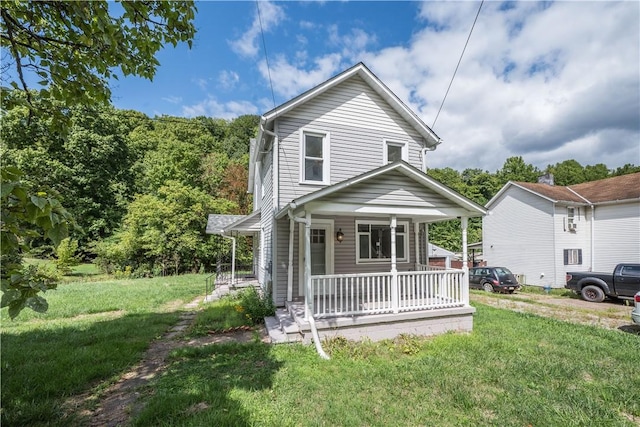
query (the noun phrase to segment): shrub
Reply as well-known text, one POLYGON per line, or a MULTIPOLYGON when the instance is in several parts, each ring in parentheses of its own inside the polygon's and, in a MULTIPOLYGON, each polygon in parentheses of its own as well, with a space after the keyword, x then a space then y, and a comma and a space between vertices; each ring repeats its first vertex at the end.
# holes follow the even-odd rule
POLYGON ((70 238, 64 238, 59 244, 55 250, 56 257, 55 263, 58 270, 63 274, 67 275, 72 272, 71 267, 79 264, 79 260, 76 258, 75 254, 78 248, 78 241, 70 238))
POLYGON ((264 323, 264 318, 275 314, 275 306, 269 293, 259 293, 256 289, 252 287, 240 293, 240 300, 239 305, 247 318, 253 325, 257 324, 264 323))

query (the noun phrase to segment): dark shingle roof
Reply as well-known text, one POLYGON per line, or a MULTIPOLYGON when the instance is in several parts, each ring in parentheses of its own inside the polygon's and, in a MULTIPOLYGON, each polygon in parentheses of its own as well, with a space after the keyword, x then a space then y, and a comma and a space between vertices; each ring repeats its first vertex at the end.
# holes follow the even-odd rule
POLYGON ((640 173, 635 173, 568 186, 554 186, 546 184, 522 182, 514 182, 519 186, 556 201, 560 201, 582 203, 603 203, 621 200, 640 199, 640 173))
POLYGON ((640 173, 635 173, 579 184, 569 187, 593 203, 598 203, 610 201, 634 199, 640 198, 640 173))

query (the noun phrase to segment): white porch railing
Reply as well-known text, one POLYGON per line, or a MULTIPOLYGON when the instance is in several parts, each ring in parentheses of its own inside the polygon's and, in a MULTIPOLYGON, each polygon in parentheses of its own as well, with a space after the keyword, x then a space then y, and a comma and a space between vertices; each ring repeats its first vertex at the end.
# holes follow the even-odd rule
POLYGON ((468 302, 468 293, 463 270, 440 270, 436 271, 420 271, 398 272, 395 279, 392 273, 337 274, 311 276, 311 302, 310 312, 316 318, 351 315, 389 313, 465 306, 468 302))

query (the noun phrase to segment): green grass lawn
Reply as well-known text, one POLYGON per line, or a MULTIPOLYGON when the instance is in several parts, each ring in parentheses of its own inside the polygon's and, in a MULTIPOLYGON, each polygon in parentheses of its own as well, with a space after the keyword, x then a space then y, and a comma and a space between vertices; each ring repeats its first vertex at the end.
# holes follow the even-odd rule
MULTIPOLYGON (((478 305, 472 334, 447 334, 430 338, 403 336, 393 341, 352 343, 338 338, 323 343, 333 359, 322 360, 312 346, 294 345, 269 346, 260 342, 209 345, 201 348, 183 348, 172 353, 168 370, 139 392, 147 406, 132 422, 137 426, 335 426, 497 425, 502 426, 634 426, 640 419, 640 337, 622 332, 579 325, 478 305)), ((176 321, 175 301, 186 301, 203 291, 204 276, 63 285, 49 296, 50 312, 44 315, 24 313, 13 323, 2 312, 2 425, 77 425, 78 419, 64 417, 63 401, 75 394, 102 388, 136 362, 150 341, 176 321)), ((242 322, 236 302, 225 300, 201 313, 192 332, 221 329, 242 322)))
POLYGON ((206 425, 315 426, 405 426, 428 425, 444 426, 477 425, 515 426, 632 426, 640 420, 640 338, 627 333, 571 324, 478 305, 472 334, 448 334, 431 338, 404 336, 393 341, 354 343, 336 339, 325 343, 333 358, 328 361, 320 359, 312 346, 286 345, 270 347, 261 343, 216 345, 197 349, 182 349, 174 353, 170 373, 149 387, 154 390, 145 410, 133 424, 140 426, 169 425, 194 426, 206 425))
POLYGON ((44 294, 49 304, 49 312, 42 314, 26 309, 13 321, 9 320, 6 308, 0 312, 2 340, 1 353, 2 425, 73 425, 73 421, 65 418, 63 404, 68 397, 101 386, 115 379, 129 367, 138 362, 151 341, 161 335, 177 321, 183 304, 204 293, 204 275, 186 275, 184 276, 147 279, 60 284, 58 289, 44 294))

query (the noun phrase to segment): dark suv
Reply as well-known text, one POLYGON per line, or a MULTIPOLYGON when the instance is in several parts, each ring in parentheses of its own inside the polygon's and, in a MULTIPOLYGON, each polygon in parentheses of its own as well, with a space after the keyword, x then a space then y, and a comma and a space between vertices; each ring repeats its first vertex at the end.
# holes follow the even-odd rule
POLYGON ((471 288, 483 289, 488 292, 505 292, 512 293, 521 287, 518 282, 516 277, 512 274, 510 270, 504 267, 475 267, 469 269, 469 283, 471 288))

